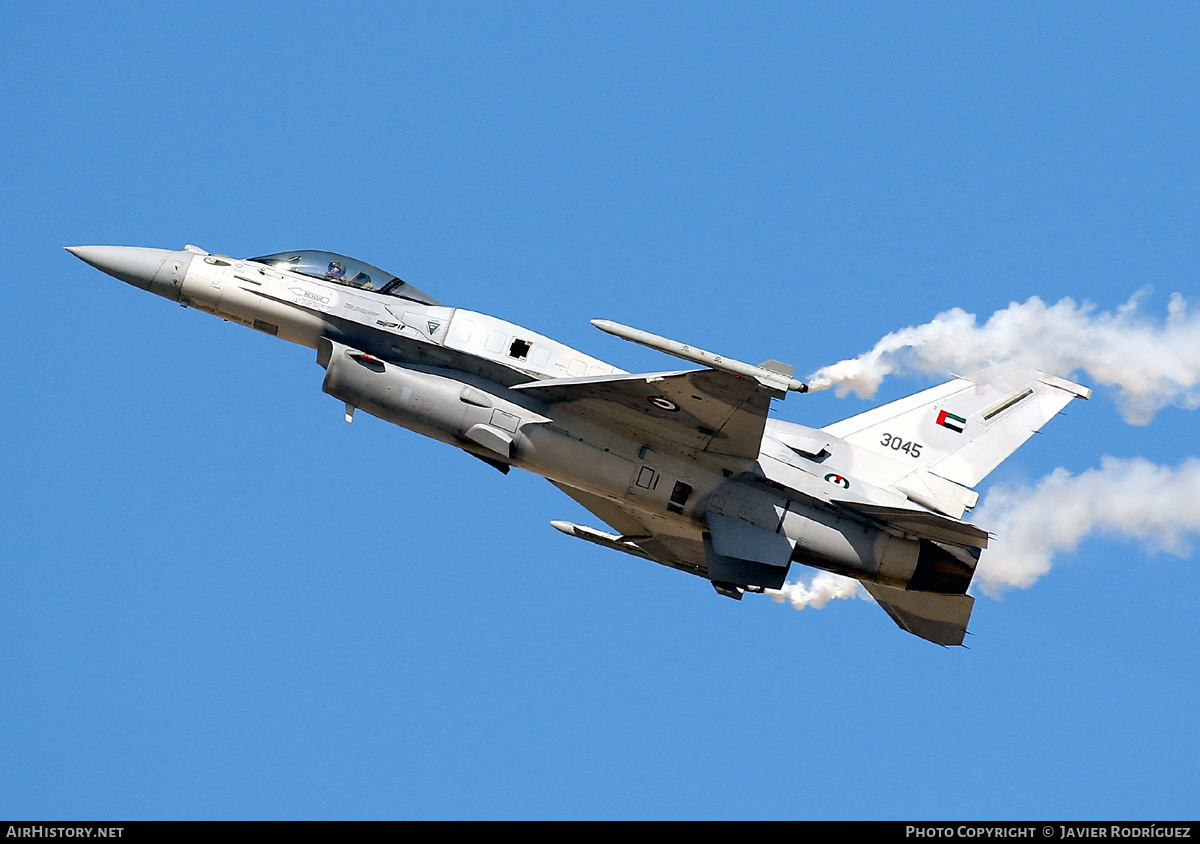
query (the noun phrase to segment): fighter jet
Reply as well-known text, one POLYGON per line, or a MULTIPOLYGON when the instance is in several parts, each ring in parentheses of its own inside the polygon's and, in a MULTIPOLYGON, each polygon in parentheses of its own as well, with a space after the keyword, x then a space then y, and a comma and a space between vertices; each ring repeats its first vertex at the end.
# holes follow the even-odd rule
POLYGON ((67 246, 71 253, 101 271, 172 301, 316 350, 325 392, 344 404, 346 422, 359 410, 451 445, 506 473, 514 466, 543 476, 614 531, 562 521, 550 524, 569 536, 707 579, 718 594, 740 600, 744 593, 779 590, 794 563, 855 578, 902 629, 940 645, 962 645, 974 601, 967 591, 989 535, 962 518, 979 500, 973 487, 1074 398, 1088 398, 1091 390, 1050 374, 988 371, 950 381, 819 429, 770 418, 771 402, 807 390, 790 366, 773 360, 753 365, 612 322, 592 321, 601 330, 700 367, 633 374, 511 322, 442 303, 391 273, 344 255, 302 249, 241 260, 188 245, 182 250, 113 246, 67 246))

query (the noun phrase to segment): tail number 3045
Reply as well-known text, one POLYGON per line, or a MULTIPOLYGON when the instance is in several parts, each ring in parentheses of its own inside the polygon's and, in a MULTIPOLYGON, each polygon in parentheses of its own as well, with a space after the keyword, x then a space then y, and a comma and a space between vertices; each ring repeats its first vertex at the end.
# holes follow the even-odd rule
POLYGON ((907 440, 889 433, 884 433, 880 444, 893 450, 907 454, 913 458, 919 458, 923 445, 915 441, 907 440))

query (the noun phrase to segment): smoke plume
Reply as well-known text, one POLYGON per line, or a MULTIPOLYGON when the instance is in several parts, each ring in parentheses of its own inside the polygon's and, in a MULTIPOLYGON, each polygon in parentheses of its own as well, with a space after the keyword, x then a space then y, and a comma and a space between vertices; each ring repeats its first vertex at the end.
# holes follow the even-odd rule
MULTIPOLYGON (((1090 383, 1114 388, 1121 413, 1130 424, 1148 424, 1159 409, 1172 405, 1190 409, 1200 408, 1200 314, 1192 313, 1181 295, 1171 295, 1165 320, 1139 313, 1139 293, 1111 314, 1066 298, 1050 306, 1036 297, 995 312, 981 326, 975 315, 957 308, 941 313, 928 323, 889 333, 865 354, 820 369, 808 379, 810 390, 834 389, 870 397, 888 375, 906 372, 970 374, 990 366, 1035 369, 1063 377, 1081 371, 1090 383)), ((974 583, 994 597, 1011 588, 1027 588, 1050 570, 1056 554, 1074 552, 1083 540, 1094 535, 1141 542, 1149 552, 1164 551, 1184 558, 1190 554, 1190 540, 1200 533, 1200 459, 1190 457, 1173 469, 1141 458, 1123 459, 1104 457, 1100 466, 1075 476, 1060 467, 1030 487, 992 487, 971 520, 996 535, 980 560, 974 583)), ((788 601, 798 609, 865 594, 854 580, 821 572, 809 583, 787 583, 782 590, 768 590, 776 602, 788 601)))
POLYGON ((790 602, 795 609, 800 610, 810 606, 818 610, 834 599, 846 599, 860 596, 861 592, 858 582, 850 578, 827 572, 820 572, 807 584, 800 582, 788 582, 779 590, 765 590, 776 603, 790 602))
POLYGON ((1191 313, 1179 293, 1171 296, 1165 321, 1147 318, 1138 312, 1138 293, 1114 313, 1096 313, 1094 306, 1065 298, 1052 306, 1035 297, 994 313, 983 325, 978 325, 976 316, 957 308, 941 313, 928 323, 890 333, 865 354, 820 369, 808 381, 811 391, 835 387, 840 396, 852 391, 863 397, 871 397, 886 376, 904 371, 969 374, 986 366, 1010 364, 1063 376, 1082 370, 1093 383, 1115 387, 1122 415, 1130 424, 1146 424, 1163 406, 1174 405, 1192 409, 1200 405, 1200 314, 1191 313))
POLYGON ((982 556, 974 580, 986 593, 996 596, 1009 587, 1027 588, 1049 570, 1055 553, 1074 551, 1090 533, 1140 540, 1152 551, 1165 551, 1183 558, 1190 554, 1189 539, 1200 531, 1200 459, 1190 457, 1174 469, 1140 458, 1122 459, 1104 457, 1099 468, 1074 476, 1060 467, 1031 487, 1016 488, 992 487, 982 505, 973 514, 973 521, 997 535, 982 556))

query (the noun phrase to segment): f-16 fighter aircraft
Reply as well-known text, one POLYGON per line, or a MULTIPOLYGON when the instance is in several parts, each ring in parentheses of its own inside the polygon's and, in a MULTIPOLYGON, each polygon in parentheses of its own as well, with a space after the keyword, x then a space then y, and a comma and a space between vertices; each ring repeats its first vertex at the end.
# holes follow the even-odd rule
POLYGON ((594 320, 596 328, 696 364, 701 368, 632 374, 515 324, 440 302, 388 272, 343 255, 303 249, 238 260, 189 245, 183 250, 112 246, 68 246, 71 253, 107 274, 186 306, 313 348, 325 372, 322 390, 344 403, 347 422, 357 409, 459 448, 506 473, 514 466, 542 475, 615 531, 559 521, 551 525, 570 536, 708 579, 718 594, 732 598, 782 587, 792 562, 856 578, 902 629, 941 645, 961 645, 975 600, 966 593, 989 534, 961 519, 979 498, 973 487, 1075 397, 1089 398, 1088 388, 1040 372, 1018 377, 993 370, 954 380, 819 429, 769 418, 771 401, 806 389, 789 366, 772 360, 756 366, 608 321, 594 320))

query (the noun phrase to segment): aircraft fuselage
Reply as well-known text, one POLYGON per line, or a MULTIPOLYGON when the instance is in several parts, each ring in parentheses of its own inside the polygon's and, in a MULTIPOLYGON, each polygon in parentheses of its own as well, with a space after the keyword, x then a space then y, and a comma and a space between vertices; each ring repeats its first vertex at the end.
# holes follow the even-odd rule
MULTIPOLYGON (((183 305, 315 350, 325 373, 323 390, 344 403, 347 422, 357 409, 461 449, 506 472, 512 465, 542 475, 619 531, 618 535, 560 521, 553 526, 575 537, 706 577, 726 596, 781 587, 793 560, 863 580, 901 627, 944 644, 960 644, 972 604, 965 592, 987 534, 956 520, 978 497, 958 476, 985 473, 1029 435, 1024 421, 1020 440, 996 427, 1005 449, 963 449, 967 404, 940 411, 933 429, 923 404, 899 401, 894 415, 854 417, 839 424, 853 443, 832 432, 766 418, 771 400, 805 387, 775 360, 757 367, 603 320, 596 327, 711 368, 630 375, 623 370, 521 326, 478 312, 446 306, 378 269, 332 253, 303 252, 250 260, 187 250, 95 246, 69 248, 78 257, 117 278, 183 305), (329 259, 327 278, 303 262, 329 259), (934 455, 951 467, 940 474, 927 470, 934 455)), ((1045 377, 969 424, 987 434, 984 422, 1018 404, 1038 415, 1032 430, 1085 388, 1045 377), (1025 401, 1037 391, 1062 393, 1057 405, 1025 401)), ((931 391, 933 411, 968 388, 953 382, 931 391)), ((991 394, 976 388, 977 402, 991 394)))

